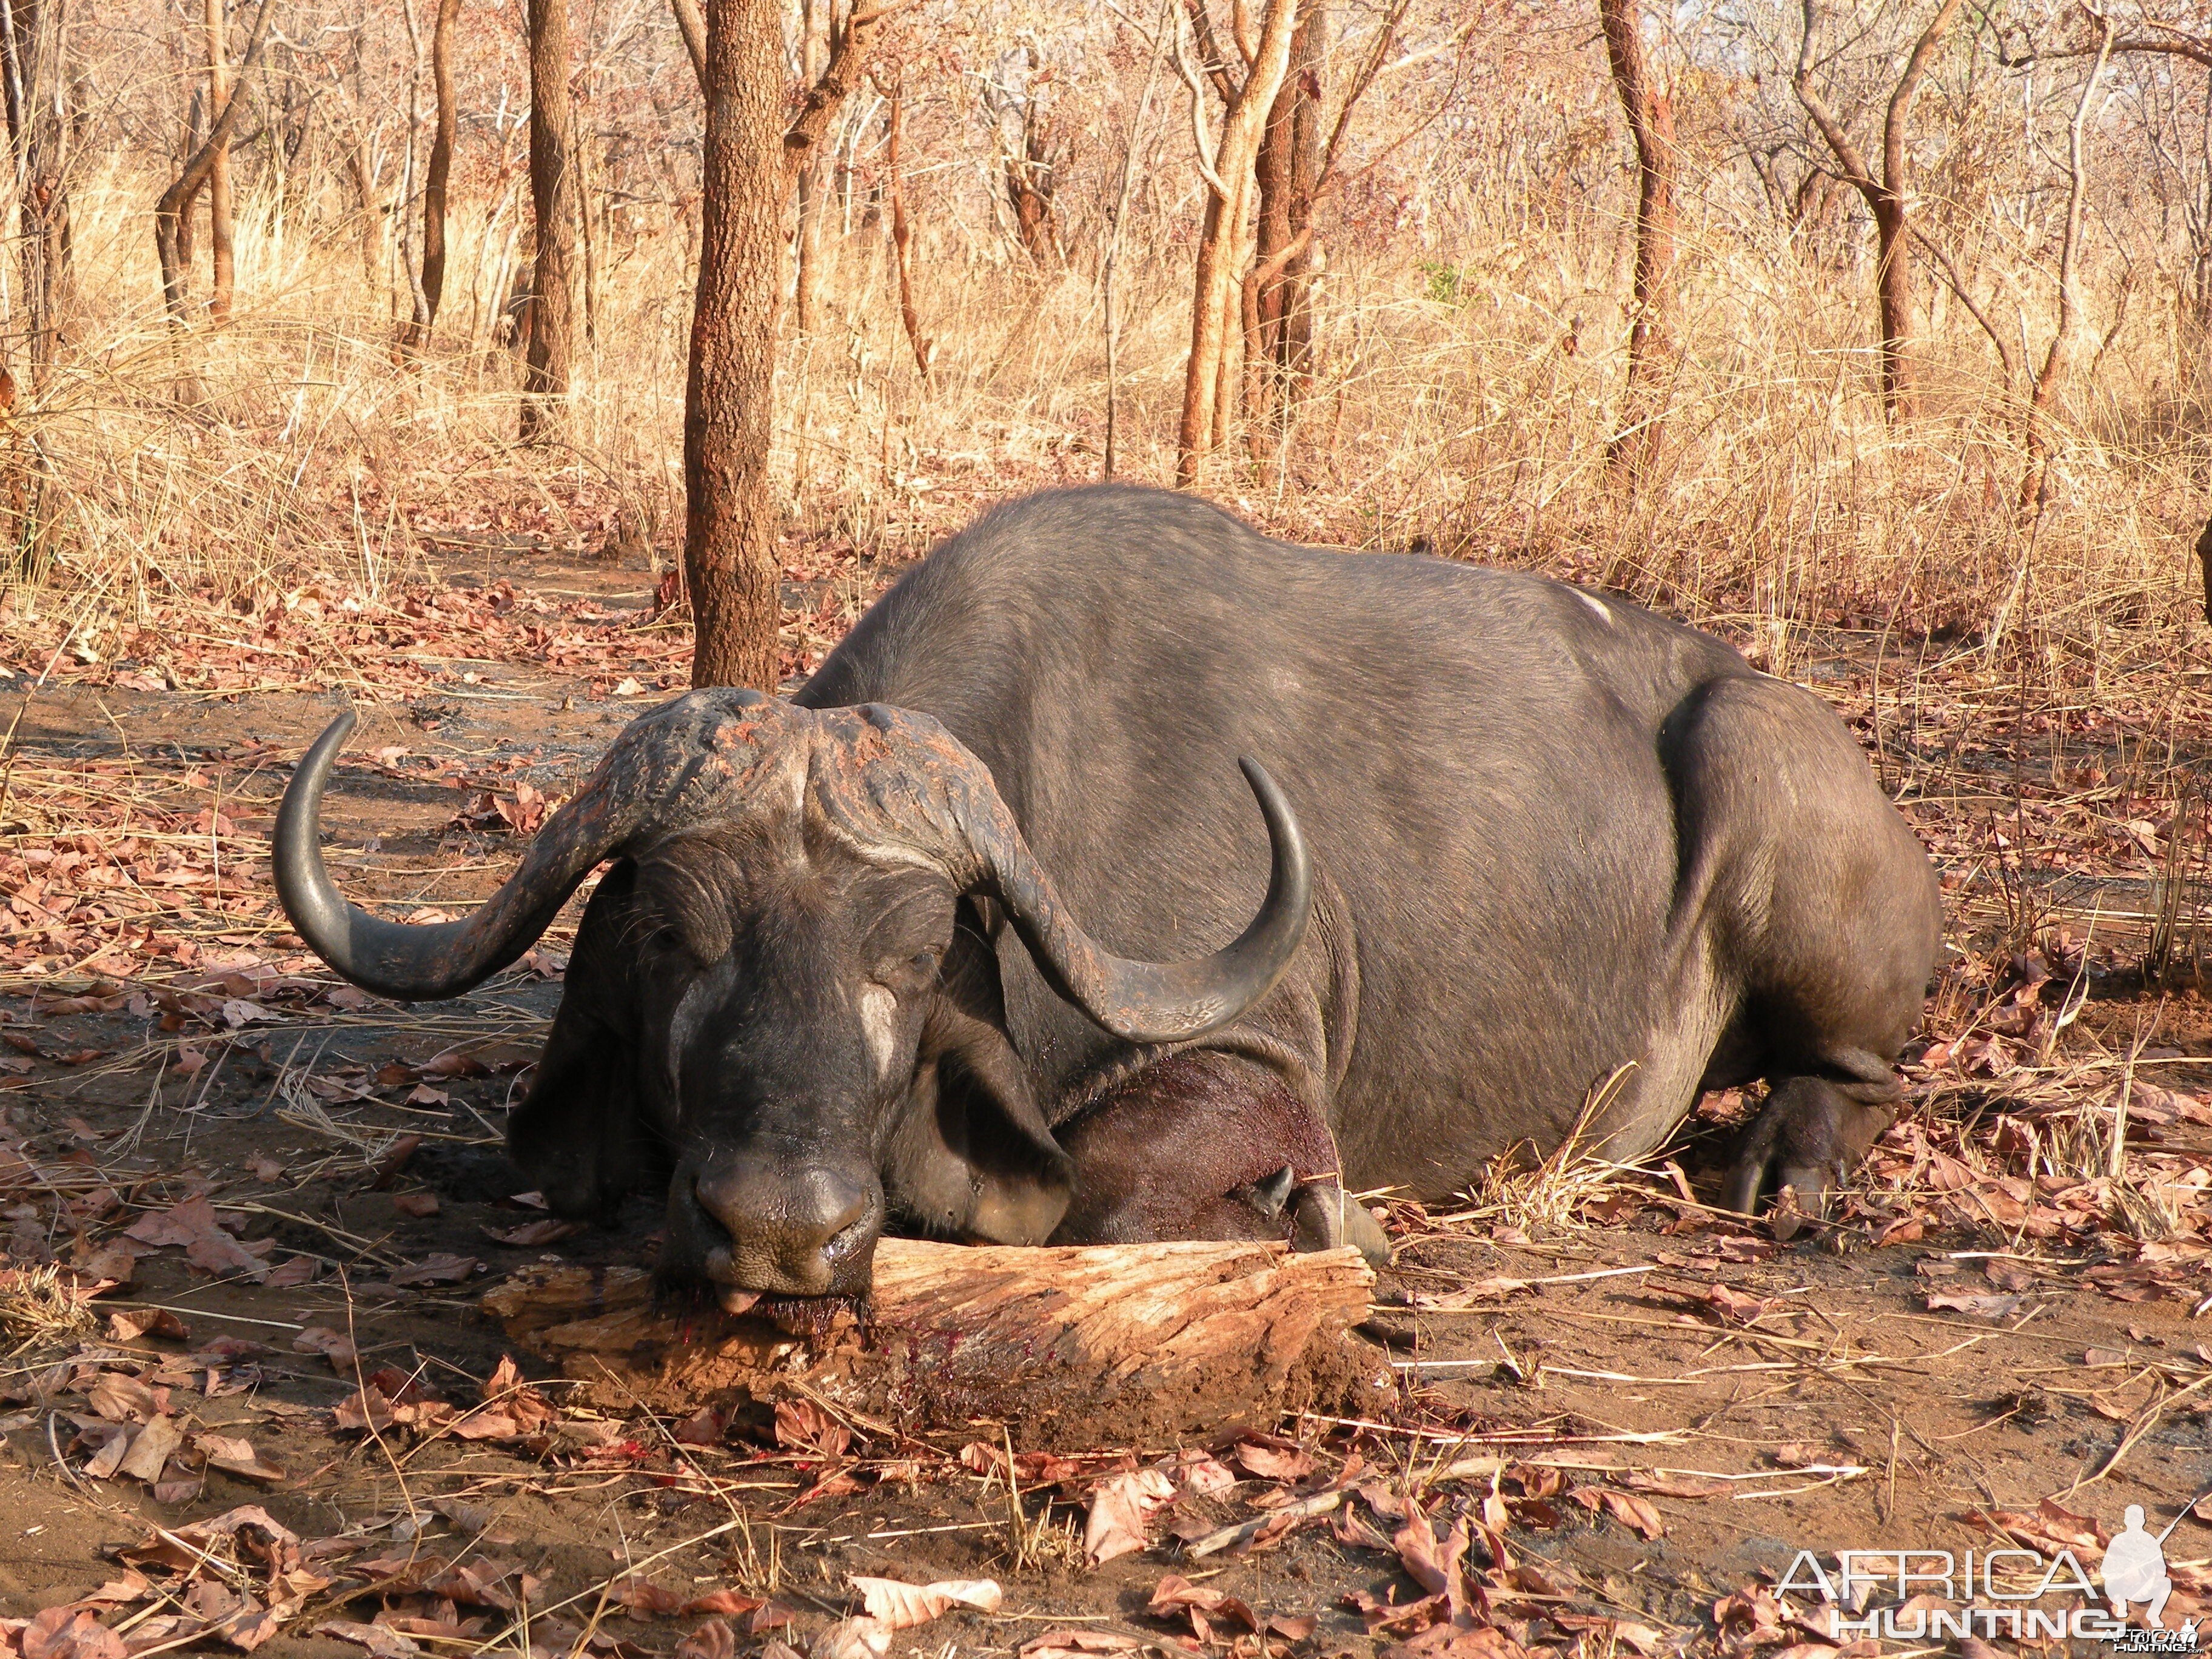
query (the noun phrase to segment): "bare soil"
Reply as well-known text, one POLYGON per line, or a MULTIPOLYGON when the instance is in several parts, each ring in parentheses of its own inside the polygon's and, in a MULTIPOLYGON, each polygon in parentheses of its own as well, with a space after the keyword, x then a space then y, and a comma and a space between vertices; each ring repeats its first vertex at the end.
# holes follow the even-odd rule
MULTIPOLYGON (((803 1646, 856 1607, 855 1574, 922 1580, 994 1577, 1007 1598, 998 1613, 955 1613, 894 1638, 898 1648, 1010 1650, 1054 1626, 1189 1642, 1190 1626, 1145 1607, 1164 1572, 1203 1578, 1266 1618, 1313 1615, 1297 1651, 1366 1650, 1369 1621, 1346 1598, 1425 1594, 1387 1542, 1401 1522, 1354 1502, 1276 1540, 1202 1562, 1182 1560, 1168 1525, 1192 1533, 1340 1478, 1347 1456, 1401 1495, 1429 1472, 1497 1451, 1521 1471, 1430 1492, 1441 1516, 1501 1494, 1510 1513, 1501 1536, 1553 1588, 1522 1604, 1632 1620, 1676 1650, 1743 1650, 1715 1609, 1804 1550, 1984 1548, 2003 1541, 1982 1516, 2048 1500, 2112 1529, 2139 1503, 2155 1530, 2212 1484, 2212 1296, 2202 1189, 2128 1235, 2111 1214, 2100 1224, 2031 1226, 2069 1184, 1997 1155, 1954 1179, 1942 1160, 1966 1144, 2002 1151, 2003 1121, 2039 1122, 1992 1081, 1972 1088, 1918 1074, 1914 1111, 1885 1144, 1893 1174, 1837 1223, 1787 1243, 1712 1212, 1723 1132, 1707 1127, 1663 1171, 1594 1193, 1569 1218, 1491 1203, 1455 1216, 1391 1212, 1402 1244, 1354 1361, 1360 1407, 1224 1425, 1209 1445, 1242 1480, 1156 1516, 1152 1548, 1088 1567, 1079 1544, 1097 1478, 1191 1447, 1102 1444, 1076 1457, 1024 1460, 1010 1490, 990 1456, 963 1445, 1026 1450, 1024 1424, 981 1422, 921 1439, 875 1422, 689 1421, 604 1403, 562 1413, 564 1384, 535 1366, 555 1420, 502 1439, 342 1425, 363 1377, 395 1367, 416 1389, 474 1405, 511 1348, 477 1300, 526 1262, 638 1263, 658 1223, 654 1204, 635 1199, 614 1225, 521 1245, 494 1238, 542 1218, 505 1162, 499 1135, 560 991, 558 927, 526 968, 453 1003, 414 1010, 328 993, 272 921, 243 921, 230 945, 320 994, 249 981, 240 1024, 122 999, 123 1006, 54 1012, 56 988, 0 996, 19 1071, 0 1071, 0 1103, 19 1143, 0 1182, 15 1262, 84 1261, 123 1228, 200 1194, 248 1244, 269 1240, 285 1289, 210 1272, 174 1247, 143 1247, 127 1282, 96 1299, 110 1314, 167 1309, 183 1336, 112 1339, 95 1329, 31 1344, 0 1370, 0 1611, 20 1614, 80 1599, 120 1571, 112 1552, 240 1504, 257 1504, 307 1540, 514 1565, 531 1580, 526 1604, 551 1653, 590 1626, 633 1649, 661 1651, 699 1617, 614 1617, 608 1583, 626 1568, 687 1597, 722 1586, 772 1597, 795 1616, 781 1633, 803 1646), (265 1481, 209 1468, 158 1499, 148 1484, 87 1474, 84 1390, 103 1370, 169 1389, 170 1410, 193 1429, 246 1438, 283 1476, 265 1481), (1285 1438, 1307 1457, 1239 1462, 1231 1431, 1285 1438), (1638 1492, 1657 1535, 1571 1491, 1638 1492), (344 1336, 356 1364, 297 1350, 303 1330, 344 1336), (429 1282, 404 1282, 441 1256, 472 1261, 429 1282), (2012 1209, 1968 1201, 2026 1182, 2012 1209)), ((366 707, 326 802, 332 859, 349 890, 418 905, 463 906, 511 868, 519 837, 497 821, 455 824, 479 773, 559 797, 644 700, 511 660, 454 665, 432 692, 366 707), (414 780, 369 763, 384 750, 430 758, 414 780)), ((240 698, 49 686, 27 701, 12 751, 52 765, 122 757, 164 787, 190 773, 247 841, 265 831, 289 763, 337 700, 305 692, 240 698)), ((2144 1077, 2187 1096, 2212 1084, 2212 1015, 2193 992, 2147 987, 2112 957, 2086 956, 2069 1042, 2133 1046, 2144 1077)), ((325 1618, 364 1620, 379 1607, 480 1624, 443 1651, 498 1635, 508 1612, 465 1600, 441 1611, 401 1572, 382 1593, 338 1577, 264 1650, 354 1656, 362 1649, 309 1631, 325 1618)), ((644 608, 641 573, 546 560, 528 579, 644 608)), ((2185 1118, 2135 1124, 2130 1139, 2185 1168, 2212 1157, 2212 1128, 2185 1118)), ((2166 1547, 2200 1583, 2212 1556, 2212 1509, 2182 1521, 2166 1547)), ((1966 1021, 1931 1010, 1930 1038, 1988 1028, 1996 985, 1966 1021)), ((1990 890, 1939 845, 1956 896, 1990 890)), ((1574 1638, 1523 1617, 1521 1640, 1574 1638)))

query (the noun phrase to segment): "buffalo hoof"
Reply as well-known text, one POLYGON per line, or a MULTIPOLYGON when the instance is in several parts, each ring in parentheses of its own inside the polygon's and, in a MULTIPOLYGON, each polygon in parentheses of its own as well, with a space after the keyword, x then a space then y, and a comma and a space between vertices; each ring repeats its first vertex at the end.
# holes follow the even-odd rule
POLYGON ((1722 1190, 1723 1206, 1747 1214, 1754 1213, 1762 1194, 1771 1192, 1776 1200, 1771 1218, 1776 1237, 1787 1241, 1798 1232, 1807 1220, 1825 1218, 1832 1194, 1857 1166, 1896 1115, 1892 1105, 1864 1103, 1826 1079, 1802 1075, 1778 1082, 1767 1103, 1749 1130, 1722 1190))

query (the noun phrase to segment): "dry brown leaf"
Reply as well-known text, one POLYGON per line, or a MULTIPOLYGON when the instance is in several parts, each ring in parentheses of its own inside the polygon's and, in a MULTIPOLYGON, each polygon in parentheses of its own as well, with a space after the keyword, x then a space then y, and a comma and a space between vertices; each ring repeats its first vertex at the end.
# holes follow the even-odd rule
POLYGON ((480 1266, 477 1258, 438 1252, 420 1262, 392 1271, 389 1282, 395 1286, 460 1283, 478 1270, 480 1266))
POLYGON ((867 1615, 893 1632, 930 1622, 957 1606, 987 1613, 996 1612, 1004 1597, 1000 1584, 990 1579, 939 1581, 920 1586, 899 1580, 854 1575, 850 1583, 861 1594, 867 1615))
POLYGON ((890 1646, 890 1632, 872 1619, 864 1617, 841 1620, 822 1632, 809 1646, 809 1659, 883 1659, 890 1646))
POLYGON ((250 1442, 243 1438, 204 1433, 194 1437, 194 1446, 205 1458, 210 1466, 264 1484, 280 1481, 285 1478, 285 1469, 264 1461, 250 1442))
POLYGON ((1103 1482, 1091 1494, 1083 1547, 1092 1563, 1097 1564, 1145 1549, 1148 1541, 1148 1522, 1152 1513, 1174 1495, 1174 1486, 1160 1470, 1150 1468, 1117 1474, 1103 1482))
POLYGON ((117 1468, 117 1474, 130 1476, 151 1486, 159 1480, 167 1460, 183 1443, 183 1432, 173 1418, 155 1417, 137 1431, 117 1468))

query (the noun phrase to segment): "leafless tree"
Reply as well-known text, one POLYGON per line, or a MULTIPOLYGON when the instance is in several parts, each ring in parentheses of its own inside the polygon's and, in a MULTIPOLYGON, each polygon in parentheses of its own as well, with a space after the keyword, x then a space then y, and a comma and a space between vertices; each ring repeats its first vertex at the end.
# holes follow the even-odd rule
MULTIPOLYGON (((797 168, 798 225, 796 245, 797 270, 794 288, 795 323, 801 334, 811 333, 817 325, 823 259, 823 205, 830 183, 826 164, 811 152, 797 168)), ((818 80, 828 62, 832 21, 832 0, 801 0, 800 66, 802 81, 810 86, 818 80)))
POLYGON ((68 179, 73 123, 69 107, 70 70, 66 57, 67 0, 0 0, 0 58, 9 143, 20 204, 20 247, 29 362, 33 387, 44 389, 59 344, 70 283, 70 240, 68 179))
POLYGON ((1327 61, 1329 19, 1325 0, 1308 0, 1298 19, 1285 77, 1275 98, 1255 161, 1258 200, 1254 258, 1260 270, 1274 269, 1272 277, 1246 283, 1246 413, 1256 446, 1271 416, 1278 421, 1287 413, 1291 395, 1311 376, 1313 215, 1322 163, 1322 76, 1327 61))
POLYGON ((211 277, 208 314, 216 322, 227 321, 232 313, 234 291, 234 216, 230 169, 229 131, 222 118, 232 100, 231 70, 228 61, 228 0, 204 0, 208 66, 208 112, 212 128, 212 151, 205 186, 209 201, 211 277))
MULTIPOLYGON (((1297 0, 1268 0, 1243 80, 1234 78, 1220 52, 1206 51, 1206 71, 1224 104, 1224 118, 1218 141, 1207 131, 1205 88, 1177 40, 1177 62, 1189 92, 1198 166, 1207 187, 1207 201, 1194 274, 1191 334, 1177 445, 1176 483, 1183 489, 1198 484, 1204 458, 1226 436, 1229 388, 1236 383, 1225 361, 1239 314, 1237 258, 1249 230, 1255 191, 1254 165, 1268 117, 1287 71, 1297 10, 1297 0)), ((1205 0, 1187 0, 1193 37, 1203 50, 1212 40, 1205 0)))
POLYGON ((1117 313, 1117 277, 1125 227, 1128 216, 1136 171, 1136 161, 1166 45, 1176 25, 1172 15, 1172 0, 1162 0, 1143 88, 1126 140, 1115 202, 1110 212, 1109 238, 1102 264, 1102 285, 1107 381, 1103 472, 1109 480, 1115 476, 1117 460, 1120 321, 1117 313))
POLYGON ((1838 164, 1843 181, 1859 191, 1875 221, 1876 234, 1876 280, 1881 390, 1885 407, 1894 418, 1908 418, 1915 410, 1911 356, 1915 317, 1910 228, 1909 125, 1913 102, 1929 68, 1963 9, 1964 0, 1940 0, 1936 13, 1918 37, 1887 100, 1881 134, 1881 170, 1878 176, 1815 84, 1820 19, 1817 0, 1802 0, 1802 35, 1792 85, 1838 164))
MULTIPOLYGON (((402 334, 402 349, 412 352, 426 349, 441 304, 447 258, 447 199, 458 122, 453 61, 453 36, 459 17, 460 0, 439 0, 429 50, 434 100, 434 126, 422 189, 422 240, 419 276, 412 282, 414 307, 402 334)), ((411 33, 413 0, 406 0, 411 33)), ((410 109, 410 157, 413 121, 410 109)))
POLYGON ((555 423, 556 407, 569 388, 574 290, 571 276, 574 181, 569 151, 571 131, 568 0, 527 0, 528 56, 531 82, 530 167, 535 254, 520 435, 527 443, 548 434, 555 423))
POLYGON ((1622 428, 1607 447, 1610 465, 1632 478, 1641 477, 1656 457, 1663 438, 1664 382, 1669 371, 1679 161, 1671 95, 1653 84, 1643 42, 1640 0, 1598 0, 1613 81, 1625 112, 1636 152, 1638 185, 1626 398, 1622 428))
POLYGON ((909 252, 910 230, 907 218, 902 180, 904 102, 902 86, 896 80, 884 93, 888 100, 887 137, 884 167, 894 262, 896 274, 902 324, 923 381, 930 380, 935 346, 921 332, 912 284, 909 252))
MULTIPOLYGON (((186 319, 188 271, 180 255, 179 232, 183 214, 192 198, 211 179, 218 153, 225 149, 244 104, 243 97, 229 97, 211 119, 207 136, 159 199, 154 215, 156 246, 167 307, 172 323, 181 325, 186 319)), ((237 68, 237 79, 241 82, 255 64, 265 39, 274 0, 262 0, 237 68)))

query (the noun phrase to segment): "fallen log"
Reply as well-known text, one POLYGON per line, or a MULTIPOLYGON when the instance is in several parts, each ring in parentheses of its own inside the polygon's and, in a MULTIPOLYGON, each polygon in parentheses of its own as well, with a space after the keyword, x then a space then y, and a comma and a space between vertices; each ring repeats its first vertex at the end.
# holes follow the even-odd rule
POLYGON ((871 1304, 763 1304, 746 1314, 656 1301, 651 1275, 637 1268, 531 1267, 484 1294, 483 1304, 520 1346, 584 1382, 595 1403, 682 1412, 804 1398, 841 1410, 857 1424, 920 1435, 935 1430, 972 1435, 977 1420, 1006 1425, 1026 1446, 1073 1445, 1200 1432, 1312 1403, 1340 1403, 1376 1386, 1376 1352, 1348 1333, 1367 1313, 1374 1277, 1355 1249, 1294 1254, 1279 1245, 1209 1242, 1070 1248, 965 1246, 886 1239, 878 1245, 871 1304))

